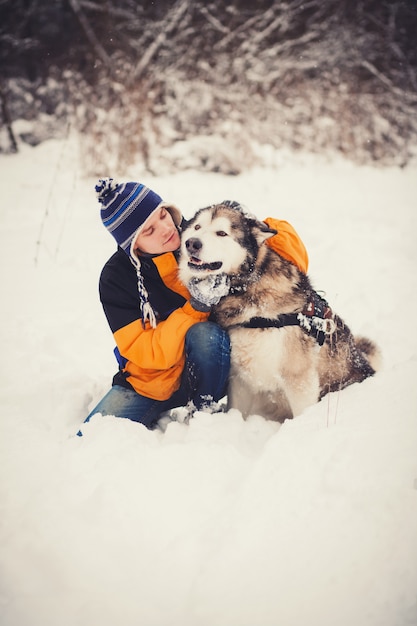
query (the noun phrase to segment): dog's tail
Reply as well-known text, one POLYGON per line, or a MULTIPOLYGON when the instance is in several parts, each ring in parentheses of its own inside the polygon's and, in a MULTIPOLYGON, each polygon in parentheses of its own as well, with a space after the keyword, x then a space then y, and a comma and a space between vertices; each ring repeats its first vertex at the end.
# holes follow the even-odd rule
POLYGON ((355 344, 357 349, 362 353, 373 369, 376 373, 381 367, 382 363, 382 357, 381 352, 378 346, 371 340, 365 337, 355 337, 355 344))

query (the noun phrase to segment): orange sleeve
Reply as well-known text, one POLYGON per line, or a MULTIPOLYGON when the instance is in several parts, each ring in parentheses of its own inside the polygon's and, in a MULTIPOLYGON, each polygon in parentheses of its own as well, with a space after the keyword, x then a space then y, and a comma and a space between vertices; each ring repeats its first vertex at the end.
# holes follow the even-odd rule
POLYGON ((307 273, 309 260, 307 251, 302 241, 293 227, 286 221, 268 217, 264 221, 269 227, 277 231, 277 234, 267 239, 265 243, 273 250, 281 256, 297 266, 303 273, 307 273))
POLYGON ((185 361, 184 341, 187 330, 195 323, 207 320, 209 313, 202 313, 194 310, 188 301, 182 308, 177 309, 164 321, 159 322, 156 328, 151 328, 148 321, 144 330, 140 319, 136 320, 126 326, 119 329, 114 334, 119 350, 128 361, 124 370, 127 375, 127 379, 137 393, 159 400, 166 400, 178 389, 185 361))
POLYGON ((140 319, 134 321, 113 333, 120 352, 127 360, 143 368, 157 370, 165 370, 171 368, 182 359, 184 352, 184 341, 187 330, 193 325, 198 322, 207 320, 209 313, 196 312, 188 301, 184 306, 172 312, 167 319, 158 323, 156 328, 152 328, 148 321, 144 329, 140 319))

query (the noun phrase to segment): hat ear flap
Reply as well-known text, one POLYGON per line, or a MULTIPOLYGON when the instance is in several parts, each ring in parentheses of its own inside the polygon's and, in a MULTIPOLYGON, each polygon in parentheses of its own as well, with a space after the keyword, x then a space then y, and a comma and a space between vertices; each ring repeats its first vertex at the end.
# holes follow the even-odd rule
POLYGON ((163 202, 159 206, 165 208, 170 214, 176 226, 180 226, 181 223, 183 218, 181 212, 175 205, 163 202))

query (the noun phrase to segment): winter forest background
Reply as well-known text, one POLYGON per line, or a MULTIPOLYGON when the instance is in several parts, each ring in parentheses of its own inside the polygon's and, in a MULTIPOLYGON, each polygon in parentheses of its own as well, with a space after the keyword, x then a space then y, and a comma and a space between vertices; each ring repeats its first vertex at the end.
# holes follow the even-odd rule
POLYGON ((138 157, 150 173, 159 173, 163 165, 168 172, 190 167, 233 175, 262 161, 257 145, 319 153, 336 151, 359 163, 397 164, 404 167, 414 157, 417 140, 417 6, 415 0, 233 0, 226 3, 197 0, 157 1, 116 0, 0 0, 1 126, 0 149, 5 152, 16 150, 19 140, 35 145, 49 137, 66 136, 70 129, 80 132, 87 175, 115 169, 122 171, 138 157), (182 141, 191 145, 193 158, 183 156, 182 141))

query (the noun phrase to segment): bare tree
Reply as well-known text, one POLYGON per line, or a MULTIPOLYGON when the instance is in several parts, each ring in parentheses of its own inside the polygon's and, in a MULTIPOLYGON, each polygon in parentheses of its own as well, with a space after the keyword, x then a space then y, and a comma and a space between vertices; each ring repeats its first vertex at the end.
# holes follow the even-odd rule
MULTIPOLYGON (((128 153, 142 152, 149 168, 153 154, 171 142, 198 134, 217 135, 230 139, 241 135, 278 146, 322 150, 330 148, 357 159, 407 163, 416 142, 417 48, 414 41, 417 30, 417 6, 414 0, 235 0, 229 3, 201 0, 159 0, 155 3, 132 0, 50 0, 47 4, 33 0, 0 0, 0 58, 6 68, 4 80, 29 80, 35 105, 41 110, 54 108, 49 88, 44 88, 50 76, 61 85, 63 101, 71 107, 78 125, 87 134, 90 129, 97 141, 104 118, 130 146, 128 153)), ((25 107, 14 88, 10 102, 10 121, 25 107)))

